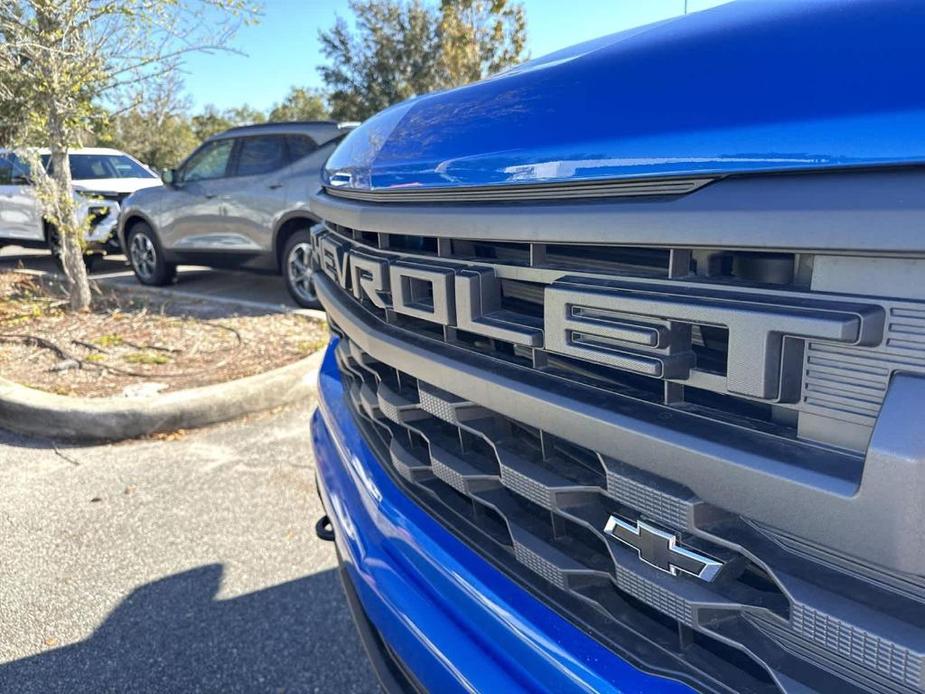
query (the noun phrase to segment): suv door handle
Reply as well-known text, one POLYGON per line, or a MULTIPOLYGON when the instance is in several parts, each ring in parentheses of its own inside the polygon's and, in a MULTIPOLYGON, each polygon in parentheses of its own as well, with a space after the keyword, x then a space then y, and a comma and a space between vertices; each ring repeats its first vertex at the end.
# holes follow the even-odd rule
POLYGON ((212 199, 216 197, 218 195, 214 193, 207 193, 203 196, 207 199, 212 199))
POLYGON ((283 187, 283 183, 272 183, 274 184, 269 184, 268 187, 270 189, 278 189, 282 187, 283 187))

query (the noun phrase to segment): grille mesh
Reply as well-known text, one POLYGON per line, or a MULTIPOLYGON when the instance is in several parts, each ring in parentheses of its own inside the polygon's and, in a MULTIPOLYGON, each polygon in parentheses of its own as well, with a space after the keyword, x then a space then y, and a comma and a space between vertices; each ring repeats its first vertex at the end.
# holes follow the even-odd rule
POLYGON ((846 498, 869 472, 864 456, 895 374, 925 374, 925 303, 897 298, 873 298, 841 285, 814 286, 812 254, 462 240, 367 232, 327 223, 313 232, 332 285, 350 329, 331 326, 341 337, 337 355, 353 410, 378 458, 431 513, 489 559, 623 656, 652 671, 667 672, 706 691, 765 691, 803 687, 823 691, 925 692, 925 607, 920 578, 862 561, 845 549, 825 545, 827 533, 774 527, 777 510, 755 514, 761 499, 761 479, 745 492, 750 502, 730 510, 727 485, 742 456, 782 463, 801 485, 821 475, 846 498), (558 429, 543 406, 505 409, 506 403, 485 395, 493 379, 453 394, 473 362, 483 371, 497 367, 512 396, 544 383, 543 400, 587 404, 634 417, 628 451, 605 440, 593 418, 558 429), (726 563, 715 582, 666 573, 642 561, 639 553, 602 532, 610 514, 658 526, 686 547, 726 563), (763 328, 754 312, 771 321, 785 315, 801 321, 780 345, 779 367, 735 346, 743 334, 763 328), (699 486, 677 470, 703 441, 729 446, 722 485, 699 486), (438 366, 453 355, 455 374, 435 379, 397 353, 424 339, 438 366), (381 361, 364 351, 349 333, 368 327, 395 336, 385 349, 361 340, 381 361), (345 253, 363 253, 361 268, 341 279, 345 253), (660 437, 672 441, 679 460, 653 454, 660 437), (371 267, 412 270, 415 277, 373 276, 371 267), (700 317, 681 319, 660 309, 668 303, 700 317), (560 312, 584 328, 561 330, 560 312), (799 338, 805 325, 817 336, 799 338), (737 312, 712 318, 733 305, 737 312))
MULTIPOLYGON (((703 689, 724 690, 723 682, 737 682, 731 689, 774 690, 777 682, 802 678, 808 687, 835 686, 848 691, 871 673, 881 678, 879 689, 901 692, 920 687, 923 653, 790 597, 787 585, 790 576, 777 577, 776 566, 791 568, 775 545, 761 542, 761 535, 708 507, 685 489, 584 449, 556 447, 554 439, 371 359, 343 336, 336 352, 355 411, 374 433, 369 439, 395 473, 411 485, 410 489, 443 507, 449 527, 459 527, 450 517, 463 507, 465 517, 494 541, 497 550, 488 550, 494 560, 520 565, 544 585, 566 593, 616 619, 626 619, 626 604, 637 605, 672 621, 678 640, 670 655, 684 663, 695 663, 703 689), (662 524, 680 531, 683 540, 727 561, 729 567, 714 586, 685 575, 672 576, 642 563, 633 550, 605 537, 601 530, 610 511, 662 524), (730 620, 747 620, 759 628, 737 647, 740 660, 734 664, 709 656, 681 636, 686 628, 709 638, 717 624, 728 624, 730 620), (857 676, 836 681, 827 668, 816 668, 796 658, 812 653, 814 649, 844 664, 843 669, 857 676), (369 392, 380 402, 400 391, 408 398, 404 409, 368 407, 369 392), (756 564, 746 557, 760 555, 763 562, 756 564), (745 555, 729 548, 747 547, 745 555), (585 466, 596 460, 597 472, 585 466), (700 528, 698 518, 711 520, 700 528)), ((851 614, 849 597, 833 593, 825 599, 851 614)), ((727 648, 722 629, 715 629, 716 646, 727 648)))

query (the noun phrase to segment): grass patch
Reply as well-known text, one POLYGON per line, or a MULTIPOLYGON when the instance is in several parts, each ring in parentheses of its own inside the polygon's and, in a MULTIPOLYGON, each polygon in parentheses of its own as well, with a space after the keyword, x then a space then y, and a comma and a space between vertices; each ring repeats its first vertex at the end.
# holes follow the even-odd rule
POLYGON ((296 344, 296 349, 303 354, 311 354, 322 348, 326 344, 326 340, 323 337, 315 340, 307 340, 301 341, 296 344))
POLYGON ((93 341, 98 347, 107 348, 116 347, 123 344, 123 339, 121 336, 114 334, 107 334, 97 338, 93 341))
POLYGON ((154 365, 162 365, 170 363, 170 359, 167 355, 150 352, 136 352, 123 357, 124 361, 131 364, 154 365))

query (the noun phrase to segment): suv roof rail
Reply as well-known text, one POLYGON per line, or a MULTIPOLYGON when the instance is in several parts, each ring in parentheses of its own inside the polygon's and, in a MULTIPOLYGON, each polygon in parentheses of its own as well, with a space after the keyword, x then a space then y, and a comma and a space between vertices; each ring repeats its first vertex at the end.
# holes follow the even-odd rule
POLYGON ((301 120, 297 121, 271 121, 235 126, 228 129, 229 130, 256 129, 269 127, 290 126, 311 126, 315 125, 322 126, 339 126, 338 122, 333 120, 301 120))

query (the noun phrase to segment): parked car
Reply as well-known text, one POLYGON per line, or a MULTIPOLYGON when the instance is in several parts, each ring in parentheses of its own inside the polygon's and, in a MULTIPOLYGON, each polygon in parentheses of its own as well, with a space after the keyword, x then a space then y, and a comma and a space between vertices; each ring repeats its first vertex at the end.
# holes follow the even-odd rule
MULTIPOLYGON (((92 215, 91 228, 87 236, 88 248, 87 260, 90 264, 104 251, 119 251, 115 232, 118 220, 119 203, 134 191, 144 188, 161 186, 157 175, 138 160, 123 152, 107 148, 82 148, 69 151, 69 162, 74 190, 80 203, 79 214, 83 217, 92 215)), ((15 245, 25 247, 48 247, 54 252, 57 242, 56 232, 44 218, 40 203, 35 194, 27 163, 13 151, 0 149, 0 245, 15 245)), ((40 157, 47 167, 50 155, 47 150, 39 150, 40 157)))
POLYGON ((137 279, 145 285, 163 285, 175 281, 177 265, 181 263, 281 273, 295 302, 307 307, 318 306, 311 286, 308 250, 309 228, 318 221, 308 208, 308 194, 320 186, 320 171, 324 162, 351 126, 329 121, 270 123, 234 128, 208 139, 176 169, 163 173, 164 188, 141 191, 126 201, 118 231, 137 279))
POLYGON ((586 43, 476 84, 418 98, 374 116, 350 134, 329 160, 311 208, 325 222, 313 231, 315 287, 332 329, 312 431, 320 493, 326 510, 318 535, 336 539, 350 603, 388 692, 403 684, 430 691, 912 692, 925 692, 925 202, 925 92, 919 88, 925 4, 911 1, 791 2, 739 2, 586 43))

